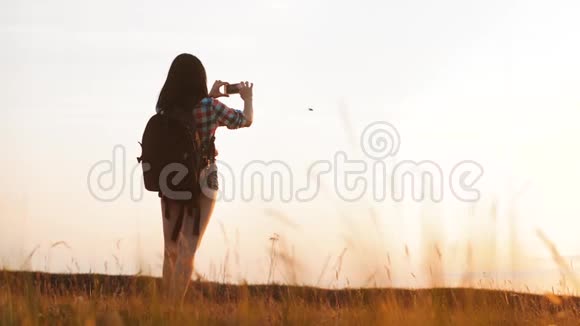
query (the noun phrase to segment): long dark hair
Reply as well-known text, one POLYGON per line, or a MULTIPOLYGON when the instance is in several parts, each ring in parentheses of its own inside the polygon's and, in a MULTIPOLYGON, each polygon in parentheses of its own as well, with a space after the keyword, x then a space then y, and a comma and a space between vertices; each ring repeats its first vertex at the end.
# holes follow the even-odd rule
POLYGON ((167 78, 160 92, 156 107, 158 111, 165 110, 176 110, 191 111, 203 98, 208 96, 206 71, 200 60, 192 54, 182 53, 175 58, 172 63, 168 73, 167 78))

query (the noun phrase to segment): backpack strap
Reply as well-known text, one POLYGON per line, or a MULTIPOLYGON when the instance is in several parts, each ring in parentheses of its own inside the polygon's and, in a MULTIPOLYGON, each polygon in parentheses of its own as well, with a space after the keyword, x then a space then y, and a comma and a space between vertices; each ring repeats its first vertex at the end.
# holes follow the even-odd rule
MULTIPOLYGON (((187 209, 188 216, 190 216, 194 219, 193 232, 194 236, 200 236, 200 226, 201 214, 199 204, 195 197, 190 203, 180 203, 180 211, 172 231, 171 240, 175 242, 178 239, 179 233, 182 229, 186 211, 185 212, 186 207, 187 209)), ((168 198, 162 197, 165 202, 164 217, 169 220, 170 219, 169 212, 170 212, 168 198)))
POLYGON ((191 215, 194 220, 193 231, 193 235, 195 236, 199 236, 200 234, 200 219, 201 219, 199 203, 197 199, 198 199, 199 195, 196 197, 195 195, 190 204, 188 207, 188 214, 190 217, 191 215))
POLYGON ((216 152, 215 145, 215 136, 211 136, 210 139, 204 141, 200 143, 200 156, 202 164, 201 168, 204 168, 213 163, 215 163, 216 152))
POLYGON ((161 197, 164 202, 164 215, 165 219, 170 220, 169 211, 170 213, 168 202, 166 198, 161 195, 161 192, 159 192, 159 196, 161 197))
POLYGON ((195 236, 199 236, 200 234, 200 221, 201 217, 200 214, 200 210, 199 205, 195 205, 198 207, 194 207, 193 210, 194 226, 193 231, 193 235, 195 236))
POLYGON ((176 221, 173 229, 171 238, 174 242, 177 241, 177 240, 183 224, 184 215, 185 211, 185 205, 181 204, 183 205, 180 205, 180 212, 176 221))

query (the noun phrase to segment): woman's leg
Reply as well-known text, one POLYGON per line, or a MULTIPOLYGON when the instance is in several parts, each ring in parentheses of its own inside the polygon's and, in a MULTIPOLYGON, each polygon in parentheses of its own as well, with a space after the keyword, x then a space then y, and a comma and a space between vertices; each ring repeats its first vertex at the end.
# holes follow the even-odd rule
POLYGON ((171 234, 178 217, 179 211, 179 206, 173 201, 161 198, 162 219, 164 242, 164 252, 162 276, 164 290, 169 290, 173 282, 176 260, 178 251, 177 242, 171 239, 171 234))
POLYGON ((178 250, 174 278, 175 276, 175 289, 180 297, 184 295, 191 278, 194 268, 194 262, 195 254, 199 246, 213 212, 215 205, 215 199, 211 199, 202 194, 199 199, 200 215, 199 235, 194 235, 194 218, 191 214, 186 214, 179 237, 177 245, 178 250))

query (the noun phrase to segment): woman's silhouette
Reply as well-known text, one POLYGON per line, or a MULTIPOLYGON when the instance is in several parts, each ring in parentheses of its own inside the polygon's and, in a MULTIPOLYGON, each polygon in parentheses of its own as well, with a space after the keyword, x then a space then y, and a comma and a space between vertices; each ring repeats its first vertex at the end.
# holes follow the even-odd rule
MULTIPOLYGON (((190 54, 180 54, 173 60, 165 82, 159 96, 156 108, 157 112, 163 111, 178 116, 182 122, 193 125, 197 131, 202 143, 212 143, 217 127, 224 126, 233 129, 251 126, 253 116, 252 91, 253 84, 246 82, 240 83, 239 93, 244 102, 244 107, 243 111, 231 109, 216 99, 228 95, 220 92, 220 88, 228 83, 217 80, 208 94, 206 74, 204 67, 198 58, 190 54)), ((173 296, 183 296, 192 275, 195 254, 210 219, 215 203, 215 194, 218 190, 217 177, 217 172, 214 165, 205 169, 206 174, 203 180, 207 180, 207 185, 202 185, 203 193, 199 195, 199 235, 192 233, 194 219, 190 211, 184 218, 177 241, 171 240, 171 235, 180 214, 181 204, 168 198, 161 198, 164 241, 163 279, 166 290, 173 296)))

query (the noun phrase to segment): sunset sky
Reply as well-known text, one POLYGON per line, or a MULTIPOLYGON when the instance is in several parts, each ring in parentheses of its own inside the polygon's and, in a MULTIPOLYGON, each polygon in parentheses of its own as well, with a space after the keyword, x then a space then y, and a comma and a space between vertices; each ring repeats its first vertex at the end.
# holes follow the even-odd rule
MULTIPOLYGON (((580 3, 573 1, 314 1, 261 0, 205 2, 101 1, 21 1, 0 3, 0 91, 2 102, 0 125, 0 261, 5 268, 82 272, 135 273, 141 267, 148 274, 159 275, 162 249, 161 212, 156 194, 146 192, 141 200, 133 200, 131 171, 136 167, 140 139, 173 58, 182 51, 197 55, 204 64, 210 81, 217 80, 254 82, 255 123, 247 130, 217 130, 218 158, 233 169, 235 201, 218 203, 196 260, 196 270, 207 278, 222 280, 225 263, 227 281, 265 282, 268 275, 270 238, 275 232, 281 239, 276 245, 291 257, 298 282, 321 286, 368 285, 371 276, 379 285, 423 286, 437 245, 442 252, 445 280, 452 285, 468 270, 474 273, 489 272, 504 275, 515 265, 519 282, 541 289, 557 284, 559 275, 546 247, 535 233, 540 228, 571 262, 580 252, 578 233, 580 166, 578 120, 580 116, 580 41, 580 3), (387 121, 397 128, 401 146, 394 160, 433 161, 448 175, 455 162, 475 160, 485 171, 478 184, 482 198, 476 203, 462 203, 446 189, 442 203, 374 201, 370 193, 352 204, 338 197, 331 174, 322 178, 321 191, 312 202, 243 200, 242 170, 249 162, 279 160, 291 167, 294 188, 306 186, 308 168, 317 161, 332 161, 337 152, 345 152, 349 158, 373 162, 361 149, 360 138, 364 128, 375 121, 387 121), (98 162, 111 159, 118 144, 125 153, 114 188, 126 183, 118 199, 106 203, 91 195, 89 170, 98 162), (345 248, 340 280, 334 280, 336 267, 345 248), (475 263, 467 264, 468 243, 474 251, 475 263), (386 279, 385 267, 390 259, 393 280, 386 279), (31 259, 26 258, 38 246, 31 259)), ((289 281, 289 267, 280 266, 276 280, 289 281)), ((234 95, 223 102, 238 109, 244 103, 234 95)))

